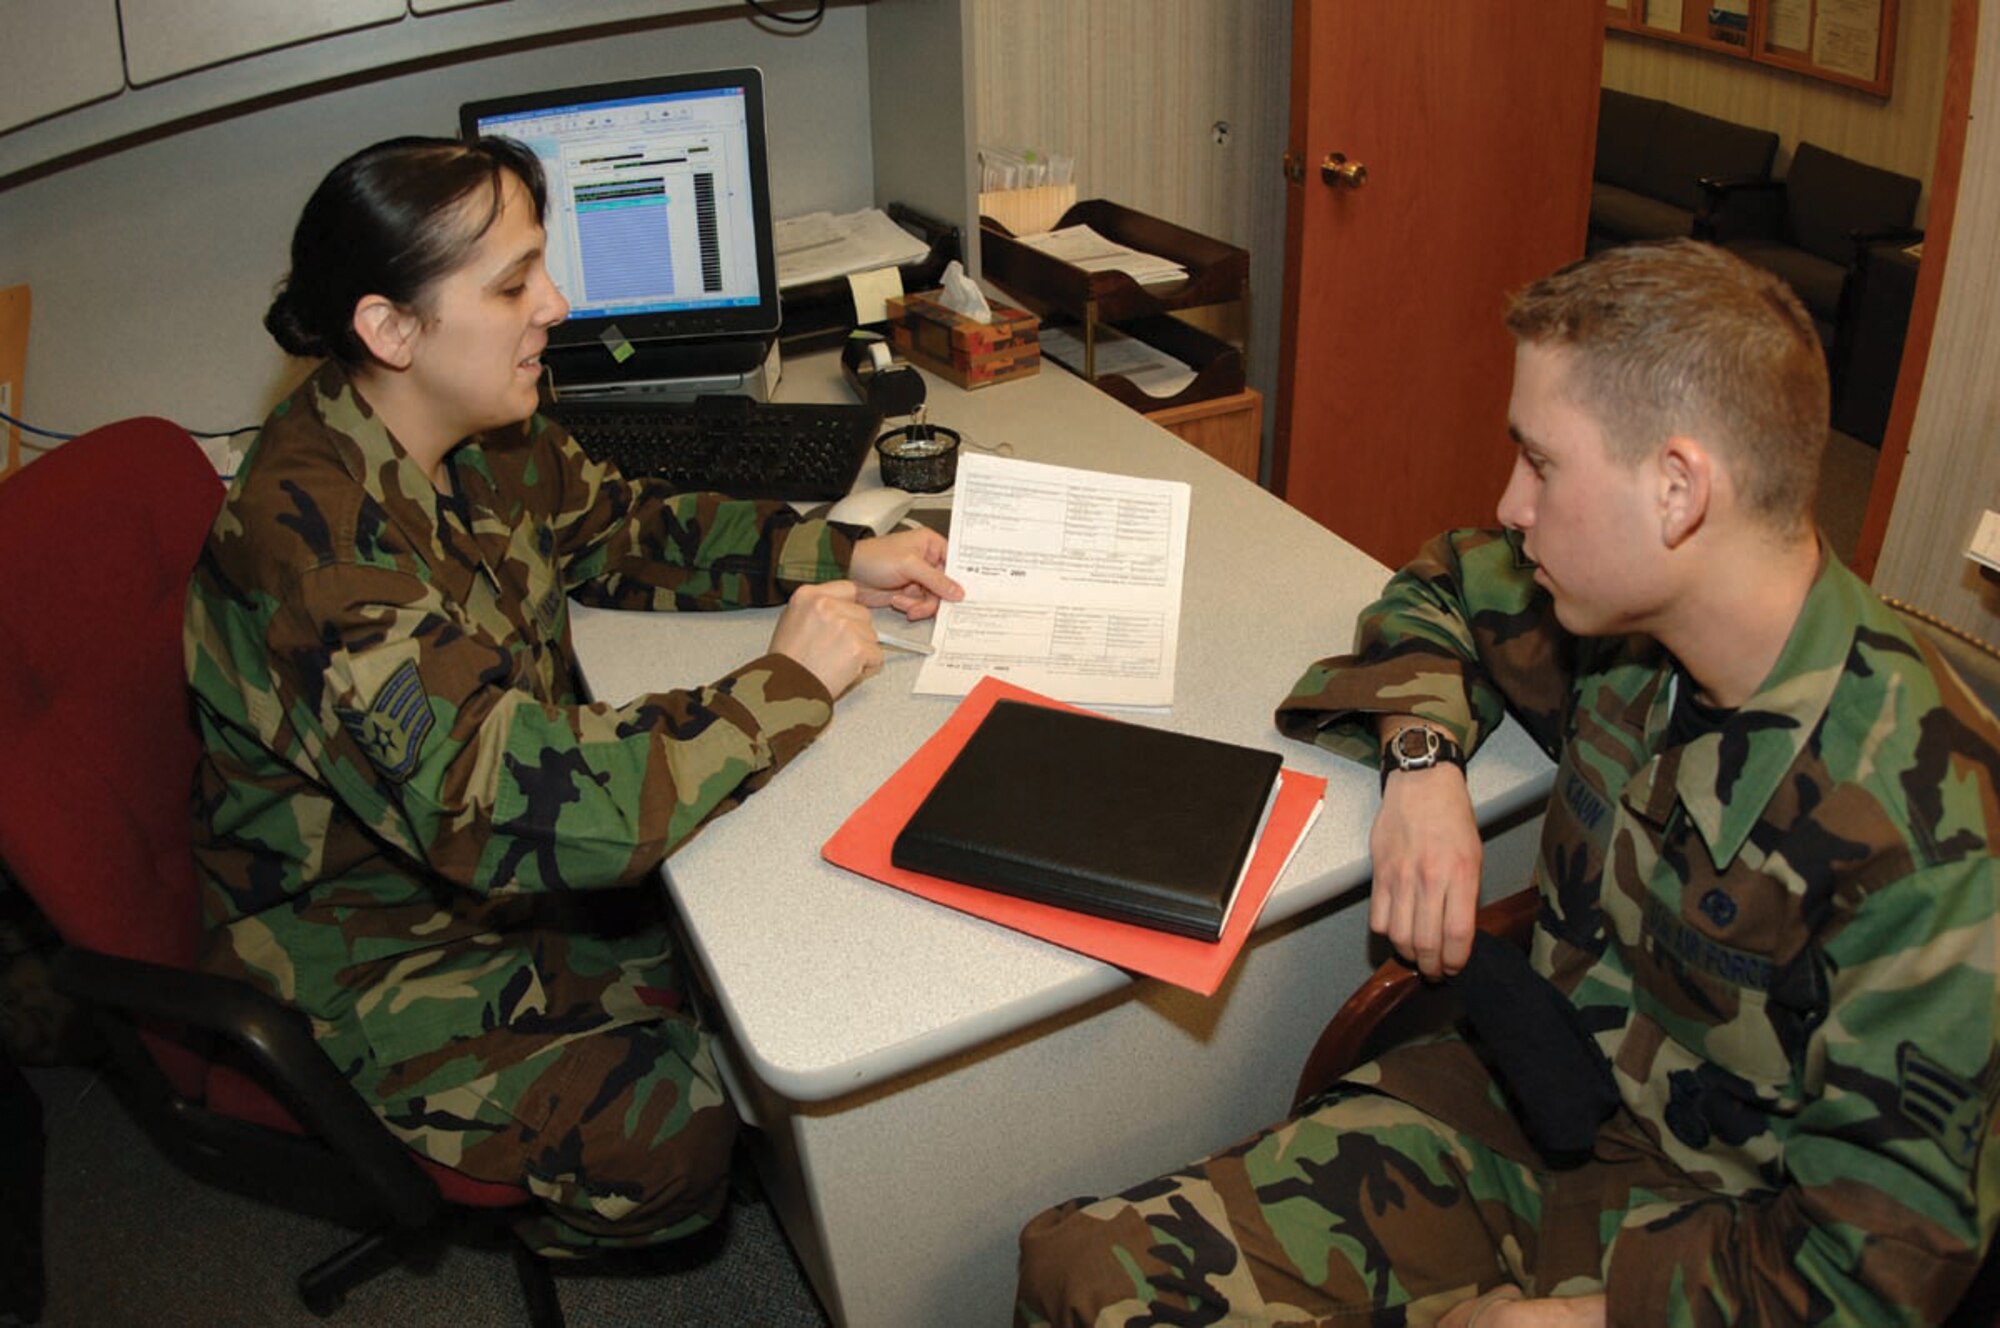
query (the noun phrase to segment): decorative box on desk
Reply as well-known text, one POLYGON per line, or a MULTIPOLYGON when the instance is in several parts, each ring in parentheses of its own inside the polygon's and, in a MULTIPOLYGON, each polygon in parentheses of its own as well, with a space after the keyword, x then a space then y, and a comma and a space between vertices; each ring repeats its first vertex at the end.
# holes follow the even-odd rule
POLYGON ((1081 375, 1121 403, 1152 418, 1248 478, 1256 481, 1261 447, 1261 396, 1246 385, 1245 356, 1240 342, 1248 312, 1248 251, 1106 200, 1086 200, 1066 210, 1052 229, 1085 224, 1110 241, 1178 262, 1189 274, 1182 282, 1143 285, 1121 270, 1086 270, 1025 244, 1004 224, 990 216, 980 217, 982 278, 1042 317, 1047 326, 1075 326, 1082 345, 1081 375), (1100 370, 1099 348, 1114 333, 1135 339, 1186 367, 1192 376, 1168 396, 1150 393, 1123 374, 1100 370), (1234 323, 1238 342, 1209 329, 1234 323))
POLYGON ((992 305, 993 321, 983 324, 943 305, 932 292, 890 299, 886 304, 891 342, 911 359, 945 377, 962 388, 973 389, 1035 374, 1041 365, 1037 318, 1023 310, 1002 305, 992 305))

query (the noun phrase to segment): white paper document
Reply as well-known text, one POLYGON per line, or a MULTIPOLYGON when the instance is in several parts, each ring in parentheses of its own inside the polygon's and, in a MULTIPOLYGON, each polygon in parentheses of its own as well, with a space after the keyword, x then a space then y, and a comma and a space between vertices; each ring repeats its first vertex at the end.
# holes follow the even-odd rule
POLYGON ((966 589, 965 601, 942 605, 915 688, 919 694, 963 696, 987 673, 1069 703, 1161 707, 1172 703, 1191 489, 1185 482, 1138 478, 970 453, 960 457, 956 474, 947 572, 966 589))
MULTIPOLYGON (((1135 337, 1122 336, 1101 327, 1096 332, 1094 366, 1096 376, 1120 375, 1141 391, 1156 398, 1169 398, 1188 388, 1197 375, 1192 367, 1135 337)), ((1087 357, 1082 339, 1071 329, 1046 325, 1040 329, 1039 342, 1043 358, 1056 360, 1080 376, 1084 375, 1087 357)))
POLYGON ((1185 281, 1189 274, 1184 266, 1169 259, 1130 248, 1106 237, 1084 223, 1019 238, 1020 243, 1089 272, 1121 270, 1143 285, 1185 281))
POLYGON ((776 266, 781 290, 808 282, 917 261, 926 256, 929 247, 877 208, 841 215, 817 212, 775 222, 773 236, 776 266))

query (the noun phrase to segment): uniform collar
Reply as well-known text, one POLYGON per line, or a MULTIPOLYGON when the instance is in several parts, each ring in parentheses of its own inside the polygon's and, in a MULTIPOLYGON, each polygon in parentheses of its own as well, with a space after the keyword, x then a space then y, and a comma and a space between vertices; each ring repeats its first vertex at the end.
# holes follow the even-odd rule
POLYGON ((352 477, 378 505, 412 550, 428 564, 434 578, 457 598, 469 593, 473 574, 482 569, 497 583, 496 566, 505 556, 512 530, 494 510, 495 482, 479 439, 474 438, 447 453, 444 463, 466 505, 473 541, 443 528, 436 490, 429 477, 359 393, 345 369, 329 360, 308 381, 313 408, 332 433, 339 458, 352 477))
POLYGON ((1646 749, 1659 753, 1627 785, 1622 798, 1636 813, 1662 825, 1677 806, 1699 830, 1718 868, 1733 861, 1829 708, 1873 592, 1822 547, 1823 563, 1773 668, 1756 691, 1720 728, 1680 747, 1662 751, 1675 698, 1676 684, 1661 686, 1646 718, 1646 749))

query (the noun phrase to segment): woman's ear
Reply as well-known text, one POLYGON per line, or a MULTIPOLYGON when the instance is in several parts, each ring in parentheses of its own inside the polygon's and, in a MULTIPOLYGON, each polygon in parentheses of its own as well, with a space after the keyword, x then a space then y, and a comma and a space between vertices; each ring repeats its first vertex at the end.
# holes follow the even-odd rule
POLYGON ((1657 456, 1659 469, 1661 537, 1667 548, 1677 548, 1701 528, 1709 513, 1717 478, 1715 458, 1699 440, 1675 434, 1666 440, 1657 456))
POLYGON ((422 322, 417 316, 382 296, 369 294, 358 301, 353 318, 353 327, 362 344, 376 361, 393 370, 406 370, 413 360, 415 343, 422 322))

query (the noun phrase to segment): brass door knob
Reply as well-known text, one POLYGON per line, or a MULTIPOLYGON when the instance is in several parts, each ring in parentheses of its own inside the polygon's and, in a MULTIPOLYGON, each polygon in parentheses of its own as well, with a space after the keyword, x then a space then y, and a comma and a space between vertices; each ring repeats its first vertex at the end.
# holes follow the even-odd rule
POLYGON ((1322 161, 1320 168, 1323 181, 1329 185, 1359 188, 1367 182, 1368 170, 1365 164, 1349 161, 1343 153, 1335 152, 1327 155, 1322 161))

